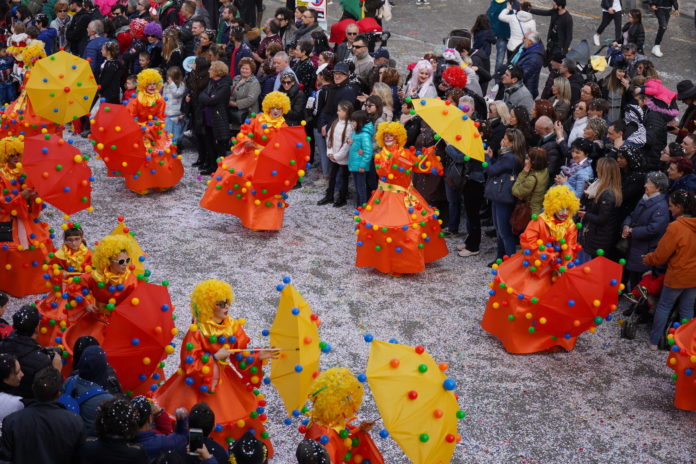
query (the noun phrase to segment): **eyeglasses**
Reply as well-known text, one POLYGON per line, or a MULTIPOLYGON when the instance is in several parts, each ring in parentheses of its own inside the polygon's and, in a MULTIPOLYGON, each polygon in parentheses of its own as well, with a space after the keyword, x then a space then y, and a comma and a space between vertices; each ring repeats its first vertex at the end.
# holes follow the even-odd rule
POLYGON ((66 13, 69 11, 67 10, 59 10, 56 12, 61 13, 66 13))
POLYGON ((376 107, 376 105, 371 103, 366 103, 365 106, 366 108, 375 107, 376 107))
POLYGON ((359 33, 351 32, 347 32, 346 35, 349 36, 357 36, 358 34, 359 33))
POLYGON ((294 81, 281 81, 281 84, 285 85, 289 85, 294 84, 294 81))
POLYGON ((121 265, 129 264, 131 260, 130 258, 124 258, 126 259, 112 260, 113 264, 114 263, 121 265))
POLYGON ((303 15, 302 17, 305 19, 313 19, 313 15, 303 15))
POLYGON ((157 36, 155 35, 149 34, 147 35, 146 36, 146 37, 151 38, 157 38, 157 36))

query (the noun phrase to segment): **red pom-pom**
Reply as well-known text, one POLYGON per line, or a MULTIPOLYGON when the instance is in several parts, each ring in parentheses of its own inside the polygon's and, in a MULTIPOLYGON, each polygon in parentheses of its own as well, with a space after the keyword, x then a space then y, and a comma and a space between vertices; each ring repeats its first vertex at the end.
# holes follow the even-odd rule
POLYGON ((461 67, 457 66, 451 66, 443 72, 442 78, 446 83, 452 87, 462 89, 466 87, 467 83, 467 74, 461 67))

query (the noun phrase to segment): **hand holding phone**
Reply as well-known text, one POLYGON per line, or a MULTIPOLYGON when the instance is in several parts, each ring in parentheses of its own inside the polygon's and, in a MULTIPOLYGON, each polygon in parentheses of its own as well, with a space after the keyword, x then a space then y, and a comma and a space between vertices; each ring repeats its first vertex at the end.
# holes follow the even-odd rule
POLYGON ((199 428, 189 428, 189 447, 188 454, 194 456, 198 456, 198 450, 203 447, 203 430, 199 428))

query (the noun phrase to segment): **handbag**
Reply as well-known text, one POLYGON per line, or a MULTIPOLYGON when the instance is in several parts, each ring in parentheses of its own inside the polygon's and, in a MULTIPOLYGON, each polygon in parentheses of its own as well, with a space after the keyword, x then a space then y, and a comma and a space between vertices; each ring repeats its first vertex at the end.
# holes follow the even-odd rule
POLYGON ((616 243, 615 248, 618 252, 619 254, 623 256, 627 255, 630 247, 630 242, 628 238, 620 238, 618 242, 616 243))
MULTIPOLYGON (((531 218, 531 205, 529 201, 525 199, 518 199, 513 210, 509 221, 512 233, 518 235, 524 232, 531 218)), ((536 188, 538 179, 534 176, 535 182, 532 190, 532 194, 534 193, 534 189, 536 188)))
POLYGON ((512 193, 512 187, 515 181, 515 173, 511 174, 503 174, 488 180, 485 185, 484 192, 485 198, 498 203, 511 205, 515 203, 515 199, 512 193))
POLYGON ((229 118, 230 124, 234 127, 239 127, 244 123, 248 116, 249 110, 231 109, 229 111, 229 118))
POLYGON ((469 177, 466 171, 466 167, 464 163, 460 163, 452 162, 446 168, 444 174, 444 181, 446 185, 455 190, 460 191, 463 189, 469 177))
POLYGON ((0 222, 0 242, 13 242, 12 229, 12 221, 8 222, 0 222))

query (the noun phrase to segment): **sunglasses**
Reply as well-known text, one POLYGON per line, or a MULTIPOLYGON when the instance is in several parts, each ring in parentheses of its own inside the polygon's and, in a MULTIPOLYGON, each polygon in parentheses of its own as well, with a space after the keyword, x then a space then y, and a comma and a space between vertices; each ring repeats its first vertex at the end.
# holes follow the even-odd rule
POLYGON ((353 32, 353 33, 348 32, 348 33, 345 34, 348 36, 357 36, 358 34, 353 32))
POLYGON ((356 45, 354 44, 352 48, 355 49, 359 49, 368 47, 365 45, 356 45))
POLYGON ((219 308, 224 308, 230 306, 230 304, 231 304, 229 300, 222 300, 224 301, 219 301, 215 303, 215 306, 219 308))
POLYGON ((371 103, 368 103, 364 105, 366 106, 364 107, 368 108, 372 107, 376 107, 376 105, 371 103))
POLYGON ((131 260, 130 258, 124 258, 126 259, 113 260, 111 261, 117 264, 122 265, 129 264, 131 260))
POLYGON ((284 85, 289 85, 294 83, 294 81, 282 81, 280 82, 284 85))

